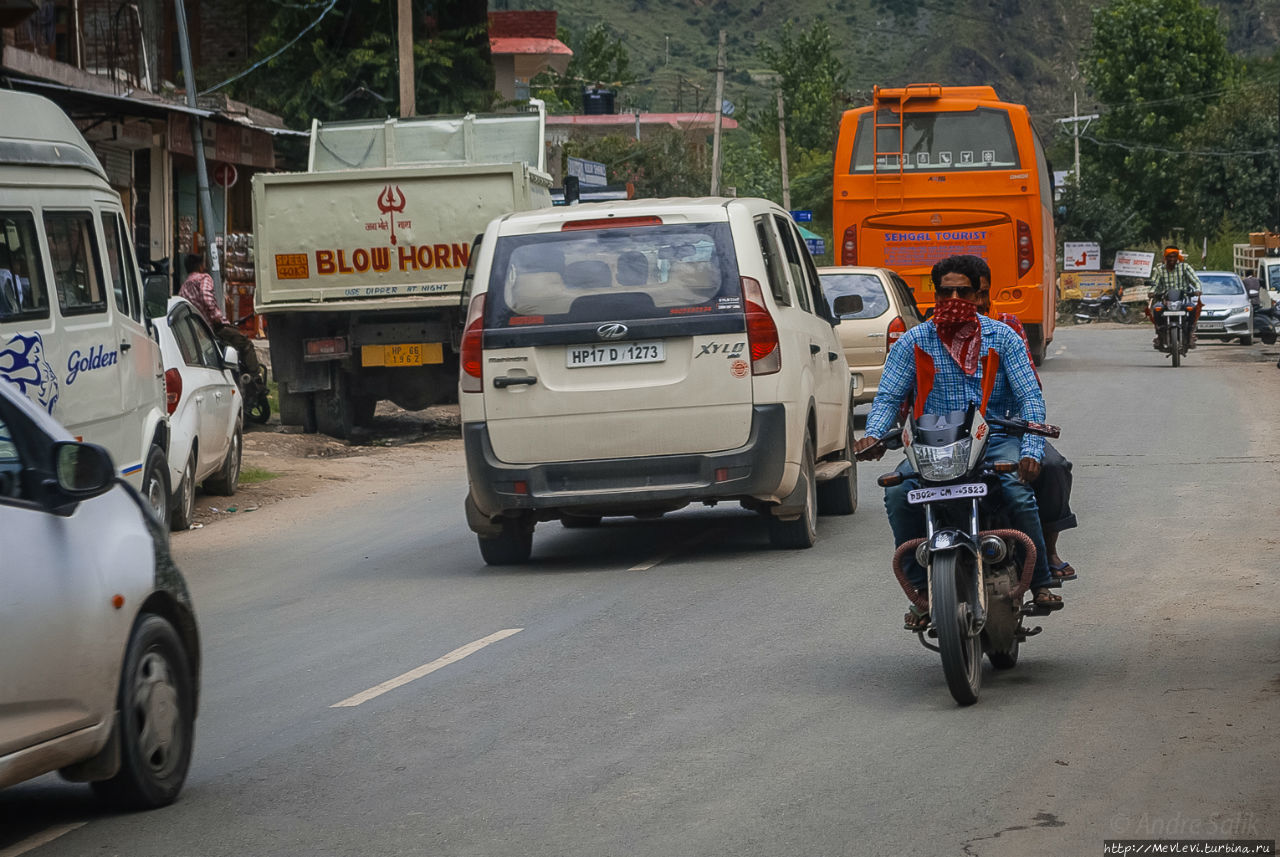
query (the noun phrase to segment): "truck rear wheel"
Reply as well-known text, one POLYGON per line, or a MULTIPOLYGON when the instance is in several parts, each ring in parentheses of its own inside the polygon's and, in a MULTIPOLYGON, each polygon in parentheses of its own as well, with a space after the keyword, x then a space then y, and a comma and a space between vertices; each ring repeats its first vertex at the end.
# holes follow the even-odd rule
POLYGON ((312 433, 316 432, 316 421, 313 398, 310 393, 289 393, 280 388, 278 392, 280 419, 282 425, 301 426, 305 432, 312 433))
POLYGON ((1027 324, 1025 328, 1029 347, 1034 365, 1039 366, 1043 363, 1047 353, 1047 347, 1042 326, 1037 324, 1027 324))

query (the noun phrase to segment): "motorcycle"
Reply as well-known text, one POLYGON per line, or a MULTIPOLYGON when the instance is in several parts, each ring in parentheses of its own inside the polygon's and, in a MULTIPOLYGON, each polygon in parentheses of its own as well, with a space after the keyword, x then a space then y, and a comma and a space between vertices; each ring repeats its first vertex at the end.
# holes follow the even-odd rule
POLYGON ((1073 316, 1077 324, 1088 323, 1095 321, 1111 321, 1123 323, 1127 323, 1131 316, 1131 308, 1121 300, 1123 296, 1123 289, 1116 289, 1107 291, 1097 297, 1081 299, 1073 316))
MULTIPOLYGON (((259 360, 258 374, 250 372, 244 358, 240 357, 239 364, 234 371, 238 388, 242 397, 246 417, 256 423, 261 424, 267 423, 271 414, 269 399, 268 372, 266 365, 259 360)), ((234 322, 238 327, 247 317, 234 322)), ((251 341, 248 347, 255 348, 251 341)))
POLYGON ((1199 301, 1188 300, 1180 289, 1170 288, 1162 298, 1157 298, 1148 310, 1148 315, 1156 326, 1158 341, 1157 348, 1171 356, 1173 368, 1179 367, 1190 346, 1190 338, 1199 314, 1199 301))
POLYGON ((1000 426, 1014 434, 1031 433, 1058 438, 1058 427, 1012 418, 986 417, 972 404, 968 409, 940 415, 922 414, 908 419, 900 434, 894 429, 880 443, 887 449, 903 448, 915 473, 892 472, 879 477, 878 484, 887 488, 915 478, 923 486, 908 492, 908 503, 924 506, 926 536, 903 543, 893 555, 893 569, 898 582, 917 609, 929 612, 930 624, 916 634, 924 647, 939 653, 950 694, 961 706, 976 703, 980 691, 984 653, 997 671, 1016 667, 1020 645, 1043 629, 1023 625, 1024 617, 1046 615, 1060 608, 1021 602, 1031 583, 1037 551, 1028 535, 1010 527, 994 497, 999 495, 998 474, 1017 472, 1017 461, 984 461, 992 426, 1000 426), (902 562, 911 551, 927 573, 927 594, 921 595, 909 581, 902 562))

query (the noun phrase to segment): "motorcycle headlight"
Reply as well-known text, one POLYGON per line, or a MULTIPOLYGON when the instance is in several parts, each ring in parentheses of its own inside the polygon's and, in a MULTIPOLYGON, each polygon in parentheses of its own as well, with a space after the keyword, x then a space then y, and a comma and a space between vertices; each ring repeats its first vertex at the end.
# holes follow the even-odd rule
POLYGON ((914 450, 918 471, 924 480, 939 482, 958 478, 967 472, 970 453, 972 448, 972 438, 966 438, 951 444, 937 447, 916 445, 914 450))

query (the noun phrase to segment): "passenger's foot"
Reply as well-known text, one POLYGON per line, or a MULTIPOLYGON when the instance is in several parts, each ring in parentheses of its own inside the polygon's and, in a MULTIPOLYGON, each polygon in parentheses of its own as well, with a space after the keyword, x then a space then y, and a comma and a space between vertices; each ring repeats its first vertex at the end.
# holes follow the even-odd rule
POLYGON ((1057 582, 1072 580, 1077 579, 1078 575, 1072 566, 1067 561, 1061 561, 1056 563, 1050 562, 1049 566, 1053 580, 1057 582))
POLYGON ((928 629, 930 622, 930 618, 928 612, 923 610, 912 603, 904 617, 904 629, 916 633, 921 633, 928 629))

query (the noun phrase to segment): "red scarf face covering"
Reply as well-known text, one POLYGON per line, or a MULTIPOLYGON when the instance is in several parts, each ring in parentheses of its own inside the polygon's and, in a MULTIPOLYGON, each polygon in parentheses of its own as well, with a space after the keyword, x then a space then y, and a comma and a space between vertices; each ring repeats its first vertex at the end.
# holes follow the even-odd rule
POLYGON ((981 344, 981 329, 976 304, 957 298, 949 298, 937 304, 932 320, 935 324, 939 338, 943 345, 967 375, 975 375, 978 367, 981 344))

